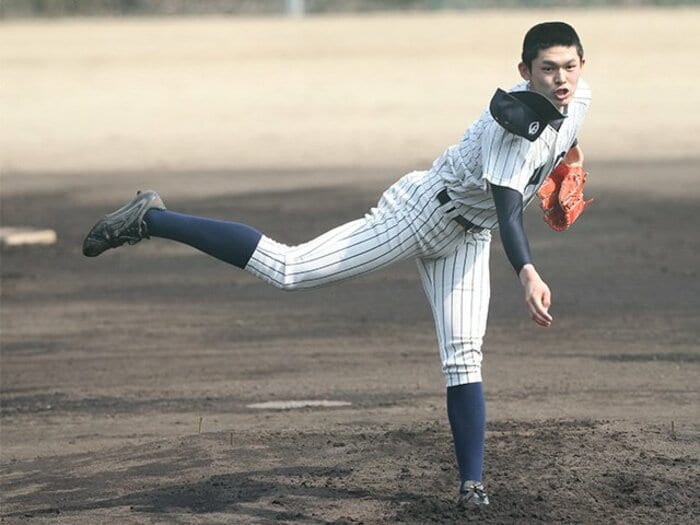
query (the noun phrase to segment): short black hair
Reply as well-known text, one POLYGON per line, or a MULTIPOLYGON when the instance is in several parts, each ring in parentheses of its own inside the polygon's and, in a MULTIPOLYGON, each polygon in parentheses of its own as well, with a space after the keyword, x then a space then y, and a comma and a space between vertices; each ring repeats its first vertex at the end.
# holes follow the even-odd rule
POLYGON ((584 53, 583 48, 578 35, 572 26, 563 22, 545 22, 533 26, 526 34, 524 38, 521 58, 523 63, 531 70, 533 60, 537 57, 540 50, 556 46, 572 47, 576 47, 579 57, 583 59, 584 53))

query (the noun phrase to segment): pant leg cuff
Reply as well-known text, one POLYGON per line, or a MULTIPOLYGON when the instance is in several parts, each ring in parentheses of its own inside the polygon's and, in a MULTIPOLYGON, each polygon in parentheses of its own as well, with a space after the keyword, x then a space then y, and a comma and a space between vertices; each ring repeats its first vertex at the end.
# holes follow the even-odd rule
POLYGON ((468 371, 467 370, 453 371, 445 371, 446 381, 446 387, 452 387, 457 386, 462 384, 477 383, 483 382, 482 381, 481 369, 468 371))

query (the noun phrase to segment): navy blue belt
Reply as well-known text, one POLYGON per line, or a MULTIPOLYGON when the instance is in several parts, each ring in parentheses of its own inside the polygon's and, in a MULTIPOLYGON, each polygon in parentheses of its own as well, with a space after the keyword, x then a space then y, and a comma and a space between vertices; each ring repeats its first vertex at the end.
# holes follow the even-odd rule
MULTIPOLYGON (((459 214, 458 216, 454 217, 453 220, 465 228, 468 233, 476 233, 480 232, 484 230, 484 228, 476 225, 459 214)), ((437 199, 441 205, 445 205, 452 201, 448 193, 447 189, 444 189, 437 194, 437 199)), ((455 210, 457 208, 453 207, 445 211, 448 213, 455 210)))

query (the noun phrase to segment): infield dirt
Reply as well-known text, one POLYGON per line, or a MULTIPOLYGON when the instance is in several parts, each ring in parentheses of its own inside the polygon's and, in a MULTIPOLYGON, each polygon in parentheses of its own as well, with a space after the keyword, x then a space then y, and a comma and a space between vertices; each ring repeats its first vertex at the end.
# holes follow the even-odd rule
POLYGON ((89 260, 80 254, 81 238, 98 217, 128 199, 135 189, 156 188, 172 210, 247 222, 285 243, 300 242, 367 211, 389 184, 410 169, 423 168, 464 130, 496 87, 512 83, 521 32, 547 15, 539 12, 353 17, 302 21, 256 20, 95 21, 3 24, 0 29, 6 86, 1 93, 3 124, 2 224, 55 228, 60 241, 52 247, 2 248, 1 520, 5 523, 118 524, 173 523, 694 523, 700 513, 699 330, 697 139, 697 77, 666 74, 663 65, 692 59, 700 10, 557 12, 578 26, 586 46, 596 99, 582 140, 591 174, 588 193, 597 201, 569 233, 549 232, 533 206, 525 215, 538 268, 553 289, 555 326, 542 331, 527 319, 518 284, 496 238, 492 252, 492 305, 483 354, 488 423, 485 479, 493 505, 464 513, 454 509, 456 476, 433 325, 414 265, 407 262, 362 279, 300 294, 286 294, 186 247, 154 239, 89 260), (351 402, 349 407, 262 411, 248 405, 266 401, 308 399, 351 402), (507 36, 475 57, 462 51, 490 40, 496 18, 507 36), (645 30, 649 38, 628 41, 617 25, 645 30), (609 51, 632 48, 622 64, 609 51), (389 26, 406 38, 385 39, 389 26))

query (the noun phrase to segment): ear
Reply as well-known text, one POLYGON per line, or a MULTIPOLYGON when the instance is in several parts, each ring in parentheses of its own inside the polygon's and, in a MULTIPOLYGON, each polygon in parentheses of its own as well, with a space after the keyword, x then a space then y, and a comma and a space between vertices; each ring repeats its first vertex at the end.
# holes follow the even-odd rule
POLYGON ((527 81, 531 81, 531 73, 529 69, 525 63, 521 61, 518 65, 518 69, 522 78, 527 81))

